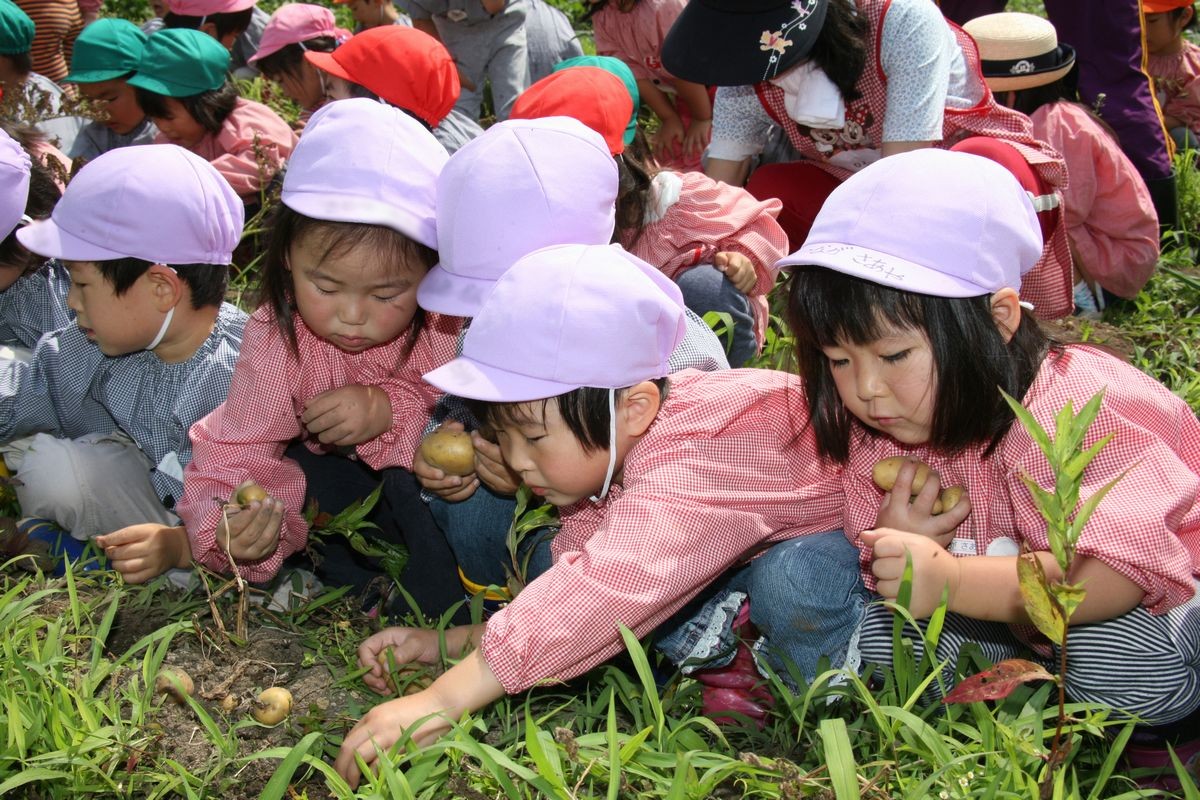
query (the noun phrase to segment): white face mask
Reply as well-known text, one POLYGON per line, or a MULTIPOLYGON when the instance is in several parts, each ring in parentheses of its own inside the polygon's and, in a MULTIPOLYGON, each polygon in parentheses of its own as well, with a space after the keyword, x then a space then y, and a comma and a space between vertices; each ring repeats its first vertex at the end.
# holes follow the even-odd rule
POLYGON ((814 62, 806 62, 769 81, 784 90, 787 115, 799 124, 817 129, 842 129, 845 124, 845 104, 839 89, 814 62))

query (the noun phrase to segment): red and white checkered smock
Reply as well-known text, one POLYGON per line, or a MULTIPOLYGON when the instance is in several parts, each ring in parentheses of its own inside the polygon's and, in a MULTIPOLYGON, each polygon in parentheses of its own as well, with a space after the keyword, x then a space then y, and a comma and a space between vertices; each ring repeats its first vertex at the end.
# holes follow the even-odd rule
MULTIPOLYGON (((947 21, 962 51, 969 79, 983 93, 980 102, 970 109, 945 108, 942 137, 935 146, 949 148, 963 139, 978 135, 1003 140, 1015 148, 1051 191, 1060 190, 1067 185, 1067 173, 1061 156, 1048 145, 1035 139, 1029 117, 999 105, 983 82, 977 46, 972 38, 956 25, 947 21)), ((880 31, 891 0, 856 0, 856 8, 870 21, 866 47, 871 57, 855 87, 862 97, 846 103, 847 125, 854 124, 859 147, 878 149, 883 140, 884 117, 887 107, 887 75, 882 71, 880 31)), ((1033 304, 1037 315, 1044 319, 1056 319, 1071 313, 1074 307, 1072 263, 1064 218, 1059 213, 1057 222, 1044 248, 1042 258, 1022 280, 1021 298, 1033 304)), ((761 82, 755 87, 762 105, 804 158, 840 180, 852 175, 852 171, 829 161, 851 147, 842 146, 827 151, 821 149, 810 128, 800 126, 786 115, 783 89, 770 82, 761 82)))
POLYGON ((621 233, 621 243, 636 256, 657 267, 672 280, 687 269, 702 264, 712 264, 715 253, 729 251, 741 253, 754 264, 757 282, 747 295, 754 315, 754 331, 757 344, 761 350, 769 317, 768 295, 774 286, 778 272, 775 264, 788 254, 788 237, 776 221, 783 204, 776 198, 759 200, 742 188, 715 181, 700 172, 662 172, 655 176, 653 197, 656 202, 647 212, 647 221, 641 232, 625 231, 621 233))
POLYGON ((393 342, 355 354, 347 353, 315 335, 297 314, 293 316, 299 356, 292 352, 278 329, 273 311, 263 306, 249 319, 226 401, 190 428, 194 454, 184 473, 184 497, 176 509, 187 530, 194 560, 222 573, 230 568, 224 552, 215 542, 215 529, 221 517, 220 505, 212 498, 228 498, 242 482, 252 479, 285 505, 279 547, 270 555, 258 561, 239 564, 241 576, 251 581, 265 581, 275 574, 286 557, 304 548, 308 529, 302 517, 306 488, 305 477, 298 464, 282 455, 290 443, 299 438, 313 453, 334 452, 308 433, 300 418, 308 401, 321 392, 354 384, 377 386, 389 395, 394 421, 388 432, 355 448, 357 456, 374 469, 399 466, 409 470, 424 427, 441 392, 423 381, 420 376, 453 360, 462 319, 428 313, 423 328, 406 360, 402 356, 408 332, 393 342))
POLYGON ((586 500, 562 509, 562 529, 552 543, 554 564, 487 622, 481 648, 485 660, 506 691, 512 694, 539 683, 571 679, 623 650, 619 622, 642 636, 660 624, 723 572, 775 542, 839 527, 844 508, 837 468, 818 461, 798 378, 768 370, 736 370, 707 373, 688 370, 671 375, 669 393, 654 423, 626 455, 618 483, 598 508, 586 500))
POLYGON ((664 69, 661 60, 661 51, 663 40, 686 4, 686 0, 639 0, 629 12, 621 11, 615 2, 607 4, 592 17, 593 35, 597 55, 618 57, 629 66, 636 80, 652 80, 666 90, 674 92, 674 77, 664 69))
MULTIPOLYGON (((1193 596, 1193 577, 1200 569, 1200 423, 1187 405, 1155 380, 1109 354, 1077 344, 1046 358, 1023 403, 1041 425, 1053 432, 1056 413, 1071 400, 1076 411, 1102 388, 1106 393, 1100 411, 1084 441, 1085 448, 1111 432, 1115 436, 1084 472, 1081 502, 1126 470, 1130 470, 1099 503, 1078 541, 1078 554, 1098 559, 1142 588, 1146 594, 1142 604, 1155 613, 1163 613, 1193 596)), ((1049 551, 1045 522, 1019 476, 1029 474, 1042 488, 1053 492, 1054 480, 1045 457, 1019 422, 1015 422, 992 455, 981 459, 982 446, 950 458, 935 454, 922 447, 906 447, 885 436, 869 436, 857 427, 844 477, 847 535, 856 542, 861 531, 874 528, 883 493, 871 481, 872 466, 882 458, 900 455, 919 457, 939 473, 943 486, 964 485, 972 504, 971 514, 958 530, 950 548, 955 555, 1016 555, 1023 540, 1035 551, 1049 551)), ((873 590, 875 583, 869 567, 869 551, 862 546, 864 582, 873 590)))

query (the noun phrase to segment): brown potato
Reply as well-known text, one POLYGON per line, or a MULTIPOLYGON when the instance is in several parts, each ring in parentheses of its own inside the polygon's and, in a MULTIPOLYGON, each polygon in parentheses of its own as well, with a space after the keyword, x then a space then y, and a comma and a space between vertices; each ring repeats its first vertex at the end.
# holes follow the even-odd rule
POLYGON ((244 506, 256 501, 264 501, 268 496, 266 491, 259 485, 255 482, 251 481, 237 490, 234 495, 233 500, 237 505, 244 506))
POLYGON ((155 677, 155 692, 166 694, 174 700, 177 704, 182 705, 186 703, 186 698, 194 693, 194 682, 188 673, 182 669, 170 667, 163 667, 155 677))
POLYGON ((429 666, 416 662, 397 665, 394 671, 389 668, 388 650, 378 653, 377 660, 383 669, 386 682, 390 691, 397 695, 407 695, 414 694, 427 688, 431 685, 434 679, 429 666))
POLYGON ((944 489, 940 493, 938 501, 934 503, 933 513, 938 514, 946 512, 955 507, 966 493, 965 487, 959 486, 952 486, 944 489))
POLYGON ((427 463, 449 475, 464 476, 473 473, 475 469, 474 450, 470 435, 463 431, 439 430, 427 436, 420 446, 420 453, 427 463))
POLYGON ((276 725, 287 717, 290 713, 293 699, 291 692, 287 689, 279 686, 268 688, 259 694, 252 705, 251 714, 255 720, 264 725, 276 725))
POLYGON ((883 459, 876 463, 873 468, 872 475, 874 483, 884 491, 891 491, 895 485, 900 470, 907 461, 915 461, 917 465, 917 471, 912 483, 911 490, 912 495, 919 493, 932 471, 928 465, 918 460, 898 456, 883 459))

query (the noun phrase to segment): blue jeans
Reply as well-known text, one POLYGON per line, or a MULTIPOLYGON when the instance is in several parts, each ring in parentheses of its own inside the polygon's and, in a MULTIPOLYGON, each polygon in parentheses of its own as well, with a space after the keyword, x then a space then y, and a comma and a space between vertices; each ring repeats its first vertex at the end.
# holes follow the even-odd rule
MULTIPOLYGON (((507 578, 504 566, 511 565, 506 545, 507 534, 512 522, 516 505, 515 497, 494 492, 483 484, 467 499, 459 502, 448 502, 436 497, 428 504, 433 518, 444 534, 463 574, 476 584, 504 586, 507 578)), ((526 577, 529 581, 549 568, 551 561, 549 537, 538 537, 539 531, 526 538, 526 547, 534 547, 526 577)))
POLYGON ((789 662, 809 682, 815 675, 820 657, 827 657, 833 667, 858 667, 857 636, 870 597, 861 580, 858 551, 840 530, 799 537, 774 545, 758 558, 719 579, 659 628, 658 648, 685 671, 726 665, 734 656, 736 636, 731 624, 743 598, 750 598, 750 619, 764 638, 757 648, 780 678, 787 679, 789 662))
POLYGON ((757 353, 757 344, 754 334, 754 318, 749 299, 737 289, 721 272, 711 265, 700 265, 683 271, 674 279, 681 291, 686 306, 701 317, 709 311, 728 313, 733 321, 732 336, 728 341, 723 333, 721 340, 725 347, 731 368, 739 368, 757 353))

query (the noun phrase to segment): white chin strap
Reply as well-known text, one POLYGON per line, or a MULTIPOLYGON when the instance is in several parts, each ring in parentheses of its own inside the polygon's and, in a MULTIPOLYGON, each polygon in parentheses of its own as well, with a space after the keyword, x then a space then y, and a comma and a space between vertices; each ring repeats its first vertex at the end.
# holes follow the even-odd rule
POLYGON ((616 432, 615 393, 616 389, 609 388, 608 401, 610 418, 609 435, 609 460, 604 483, 598 495, 591 495, 590 500, 594 503, 599 503, 605 499, 609 491, 614 473, 616 460, 616 432))
POLYGON ((145 349, 149 351, 152 351, 159 345, 166 334, 173 318, 175 307, 173 306, 168 311, 156 335, 152 341, 145 349))

